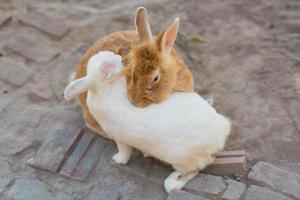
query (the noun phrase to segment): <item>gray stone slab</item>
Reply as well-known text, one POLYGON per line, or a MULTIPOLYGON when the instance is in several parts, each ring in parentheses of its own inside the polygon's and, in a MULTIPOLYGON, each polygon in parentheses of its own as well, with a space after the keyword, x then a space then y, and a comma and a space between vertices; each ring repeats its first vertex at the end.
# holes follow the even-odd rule
POLYGON ((10 184, 13 179, 13 178, 7 175, 3 174, 1 174, 0 177, 0 194, 1 194, 5 191, 6 187, 10 184))
POLYGON ((45 115, 47 115, 48 112, 49 114, 49 108, 40 106, 35 104, 32 104, 21 110, 18 115, 15 116, 13 121, 10 124, 10 126, 15 127, 17 123, 20 130, 24 129, 29 128, 29 127, 34 128, 38 127, 42 120, 45 115))
POLYGON ((43 144, 35 156, 28 161, 28 164, 35 167, 55 173, 58 169, 60 166, 66 155, 71 149, 76 141, 79 137, 81 133, 81 129, 76 127, 72 128, 65 132, 65 131, 58 132, 52 135, 52 137, 48 138, 43 144))
POLYGON ((30 11, 26 13, 23 15, 19 16, 19 19, 21 23, 31 26, 43 32, 44 33, 54 37, 58 39, 64 36, 70 29, 71 28, 69 24, 64 19, 64 21, 60 19, 55 16, 50 15, 50 13, 46 14, 35 10, 30 10, 30 11))
POLYGON ((73 152, 70 156, 67 161, 64 165, 59 174, 63 175, 64 176, 71 177, 72 174, 74 170, 78 164, 80 160, 84 154, 87 150, 91 142, 95 135, 91 133, 85 133, 78 144, 73 152))
POLYGON ((15 155, 23 151, 28 148, 32 145, 32 142, 24 140, 25 139, 21 140, 17 139, 11 136, 5 136, 0 138, 0 145, 1 147, 0 152, 6 155, 15 155))
POLYGON ((291 200, 291 199, 279 193, 269 190, 265 188, 260 187, 253 185, 252 185, 246 190, 245 200, 291 200))
POLYGON ((115 166, 126 173, 142 177, 144 177, 156 182, 158 184, 163 185, 164 181, 165 178, 173 171, 171 167, 166 164, 163 163, 152 158, 143 158, 143 157, 140 153, 136 152, 135 151, 133 155, 131 158, 129 163, 125 165, 121 165, 115 164, 115 166))
POLYGON ((167 200, 167 195, 162 186, 158 186, 150 182, 146 179, 136 176, 131 176, 126 174, 120 173, 121 171, 111 167, 108 171, 104 170, 100 180, 96 183, 91 192, 87 196, 86 200, 107 200, 105 199, 114 200, 167 200))
POLYGON ((208 200, 208 199, 202 196, 189 193, 181 190, 175 190, 177 189, 173 190, 172 190, 169 195, 167 199, 168 200, 208 200))
POLYGON ((86 153, 84 157, 83 157, 74 171, 72 175, 72 178, 82 181, 85 180, 97 163, 97 162, 99 159, 103 147, 101 144, 101 139, 97 138, 97 139, 95 142, 86 153))
POLYGON ((49 77, 47 77, 37 81, 32 87, 30 90, 29 94, 28 94, 31 99, 35 101, 40 101, 44 100, 45 101, 50 99, 54 94, 50 86, 50 84, 49 77))
POLYGON ((0 58, 0 71, 1 71, 0 75, 0 79, 14 86, 19 87, 23 85, 29 80, 32 75, 32 73, 30 69, 24 66, 26 65, 22 64, 24 63, 16 62, 7 58, 0 58))
POLYGON ((36 180, 24 179, 17 179, 15 183, 10 190, 8 194, 8 199, 11 200, 48 200, 52 199, 52 197, 48 189, 44 183, 40 181, 36 180))
POLYGON ((52 199, 55 200, 74 200, 74 196, 73 198, 71 195, 61 192, 57 192, 59 193, 56 193, 54 198, 52 199))
POLYGON ((1 96, 0 103, 0 113, 4 111, 5 111, 9 104, 10 102, 11 104, 11 100, 9 96, 3 96, 2 98, 1 96))
POLYGON ((244 192, 246 188, 245 184, 240 182, 229 179, 230 180, 226 180, 226 181, 228 185, 223 195, 222 194, 222 199, 227 200, 239 200, 244 192))
POLYGON ((106 200, 104 199, 115 200, 119 200, 121 196, 120 196, 118 187, 109 187, 105 186, 103 187, 98 189, 98 188, 93 189, 89 195, 88 194, 87 200, 92 200, 101 199, 106 200))
POLYGON ((264 184, 270 186, 275 189, 284 193, 289 194, 297 198, 300 197, 300 177, 297 175, 281 169, 271 164, 264 162, 258 162, 253 168, 249 174, 248 179, 264 184))
POLYGON ((11 19, 11 15, 7 13, 1 11, 0 14, 0 27, 5 24, 11 19))
POLYGON ((208 174, 202 174, 203 173, 200 174, 194 178, 189 182, 187 184, 185 187, 186 189, 191 190, 189 189, 193 190, 210 194, 214 195, 218 195, 219 194, 225 190, 226 186, 222 178, 222 177, 212 175, 208 174))
POLYGON ((58 55, 58 50, 48 44, 44 42, 42 42, 36 38, 33 37, 29 34, 25 32, 21 32, 16 34, 10 39, 6 45, 7 48, 11 51, 15 53, 23 56, 31 60, 35 61, 39 63, 42 63, 50 60, 57 55, 58 55))

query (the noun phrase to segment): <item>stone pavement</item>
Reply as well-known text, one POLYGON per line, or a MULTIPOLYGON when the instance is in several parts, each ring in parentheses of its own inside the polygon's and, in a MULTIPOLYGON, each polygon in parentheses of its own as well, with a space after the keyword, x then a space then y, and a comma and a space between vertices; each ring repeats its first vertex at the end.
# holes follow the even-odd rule
MULTIPOLYGON (((288 199, 295 200, 300 199, 300 136, 300 1, 262 0, 247 1, 195 0, 188 1, 180 0, 147 1, 90 0, 86 1, 72 0, 63 1, 59 0, 1 0, 0 5, 0 167, 0 199, 20 200, 35 199, 75 200, 114 199, 167 199, 171 200, 184 199, 239 199, 244 200, 288 199), (162 187, 162 180, 171 172, 170 168, 148 159, 142 159, 138 152, 127 166, 118 166, 112 162, 111 157, 117 151, 113 142, 99 139, 103 147, 94 168, 86 181, 74 180, 28 166, 26 162, 37 153, 42 143, 54 133, 76 126, 85 129, 78 104, 64 104, 62 94, 70 73, 86 50, 97 38, 118 30, 133 29, 134 11, 139 6, 147 7, 153 32, 158 33, 176 16, 181 16, 181 26, 176 47, 194 73, 196 90, 205 97, 214 95, 216 109, 233 120, 233 130, 226 146, 228 150, 245 149, 247 154, 249 170, 241 176, 224 177, 205 174, 201 174, 189 183, 183 191, 172 191, 168 198, 162 187), (194 39, 199 35, 203 36, 206 41, 194 39)), ((87 137, 85 141, 89 143, 91 139, 87 137)))

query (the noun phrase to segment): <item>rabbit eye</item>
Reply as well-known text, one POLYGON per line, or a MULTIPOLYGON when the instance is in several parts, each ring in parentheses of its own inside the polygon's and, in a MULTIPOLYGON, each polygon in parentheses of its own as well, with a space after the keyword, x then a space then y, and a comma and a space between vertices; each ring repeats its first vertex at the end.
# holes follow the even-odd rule
POLYGON ((158 75, 152 80, 156 82, 160 79, 160 76, 158 75))
POLYGON ((160 78, 160 75, 158 75, 154 77, 155 78, 150 81, 149 82, 146 87, 146 90, 150 90, 156 85, 160 78))

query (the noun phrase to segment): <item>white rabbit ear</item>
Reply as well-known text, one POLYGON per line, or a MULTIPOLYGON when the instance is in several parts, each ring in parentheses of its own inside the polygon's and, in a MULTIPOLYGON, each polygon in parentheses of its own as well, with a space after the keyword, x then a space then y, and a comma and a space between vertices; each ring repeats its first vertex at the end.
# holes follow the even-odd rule
POLYGON ((164 56, 168 55, 173 47, 176 39, 179 27, 180 20, 177 16, 174 21, 171 25, 167 27, 165 31, 164 31, 157 37, 157 41, 156 41, 160 51, 161 51, 164 56))
POLYGON ((121 56, 117 55, 114 54, 112 58, 111 56, 111 60, 107 61, 103 61, 101 64, 101 67, 98 69, 100 70, 100 74, 104 74, 107 78, 111 79, 112 78, 120 72, 123 66, 122 61, 122 60, 121 56))
POLYGON ((73 99, 77 97, 77 96, 91 88, 93 82, 92 77, 87 77, 89 76, 85 77, 75 80, 68 84, 64 91, 64 98, 68 101, 73 99))
POLYGON ((147 19, 147 12, 145 8, 143 7, 139 7, 136 11, 135 22, 136 30, 138 34, 139 38, 141 42, 148 41, 154 41, 153 38, 151 30, 150 25, 147 19))
POLYGON ((115 69, 114 63, 112 62, 104 61, 102 64, 101 68, 100 68, 103 74, 107 76, 109 76, 115 69))

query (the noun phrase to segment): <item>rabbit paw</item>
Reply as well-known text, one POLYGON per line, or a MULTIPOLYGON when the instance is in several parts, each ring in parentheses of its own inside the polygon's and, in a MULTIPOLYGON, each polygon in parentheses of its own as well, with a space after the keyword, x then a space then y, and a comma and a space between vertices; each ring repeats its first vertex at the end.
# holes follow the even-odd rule
POLYGON ((118 153, 116 154, 111 158, 116 162, 116 163, 125 165, 128 161, 129 160, 128 156, 123 155, 125 154, 118 153))
POLYGON ((167 193, 171 193, 169 192, 173 189, 180 189, 185 186, 185 181, 182 181, 180 178, 183 174, 179 172, 175 171, 176 172, 173 172, 165 179, 164 184, 165 189, 167 193))
POLYGON ((176 171, 173 172, 165 179, 164 184, 165 189, 167 193, 171 193, 169 192, 173 189, 180 189, 184 187, 188 181, 192 179, 194 177, 199 173, 199 170, 196 170, 189 173, 185 174, 184 174, 180 172, 176 171))

